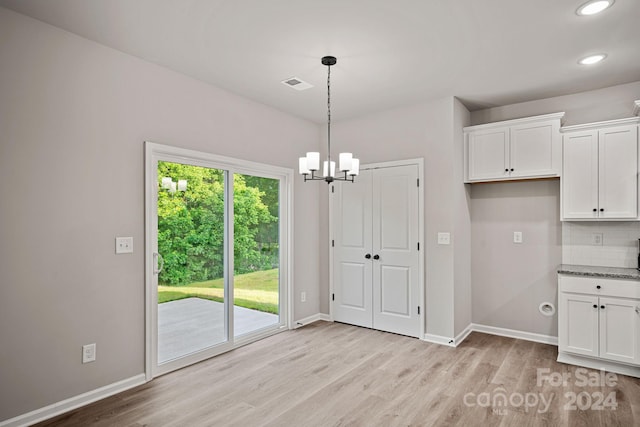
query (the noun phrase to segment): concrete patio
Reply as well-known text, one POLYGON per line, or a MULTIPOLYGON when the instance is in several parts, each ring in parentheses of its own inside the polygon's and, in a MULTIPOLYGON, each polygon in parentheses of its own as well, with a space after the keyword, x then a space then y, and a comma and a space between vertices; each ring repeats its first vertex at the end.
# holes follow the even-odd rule
MULTIPOLYGON (((224 341, 224 303, 198 298, 188 298, 164 303, 158 305, 158 363, 163 363, 195 352, 224 341)), ((236 337, 262 328, 277 324, 280 316, 236 306, 234 310, 235 329, 234 333, 236 337)))

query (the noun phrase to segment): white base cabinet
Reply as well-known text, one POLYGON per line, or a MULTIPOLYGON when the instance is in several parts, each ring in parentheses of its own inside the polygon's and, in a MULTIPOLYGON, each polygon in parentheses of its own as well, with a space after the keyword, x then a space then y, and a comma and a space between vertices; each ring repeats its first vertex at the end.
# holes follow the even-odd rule
POLYGON ((559 306, 558 311, 559 331, 559 361, 564 361, 562 356, 584 356, 593 360, 597 359, 627 365, 623 373, 640 377, 640 281, 559 275, 559 306))

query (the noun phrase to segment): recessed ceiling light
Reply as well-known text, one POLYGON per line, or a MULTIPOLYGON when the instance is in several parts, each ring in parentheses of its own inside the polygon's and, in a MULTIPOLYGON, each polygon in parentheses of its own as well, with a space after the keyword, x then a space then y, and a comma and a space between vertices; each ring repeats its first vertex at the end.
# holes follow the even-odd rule
POLYGON ((581 16, 585 16, 592 15, 599 13, 610 7, 614 2, 614 0, 593 0, 584 4, 577 9, 576 13, 581 16))
POLYGON ((602 61, 602 60, 606 58, 607 54, 595 54, 597 55, 593 55, 583 58, 577 62, 582 65, 592 65, 602 61))

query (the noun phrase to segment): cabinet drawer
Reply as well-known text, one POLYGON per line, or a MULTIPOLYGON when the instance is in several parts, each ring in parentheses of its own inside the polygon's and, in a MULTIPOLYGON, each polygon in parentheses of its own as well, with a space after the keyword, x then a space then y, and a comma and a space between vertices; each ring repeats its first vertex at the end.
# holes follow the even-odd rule
POLYGON ((640 299, 640 281, 592 277, 580 277, 564 275, 559 275, 559 291, 564 292, 579 293, 600 296, 606 296, 627 298, 640 299))

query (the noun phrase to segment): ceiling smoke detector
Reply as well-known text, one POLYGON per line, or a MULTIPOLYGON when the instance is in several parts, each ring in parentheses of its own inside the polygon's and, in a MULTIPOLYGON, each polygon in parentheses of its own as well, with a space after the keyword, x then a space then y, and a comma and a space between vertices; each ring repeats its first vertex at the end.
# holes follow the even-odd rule
POLYGON ((308 89, 314 86, 306 82, 299 78, 295 77, 291 77, 280 82, 294 89, 299 90, 299 91, 308 89))

